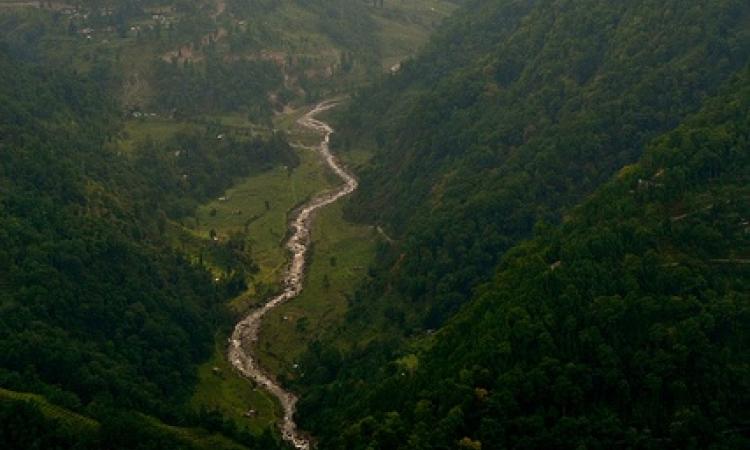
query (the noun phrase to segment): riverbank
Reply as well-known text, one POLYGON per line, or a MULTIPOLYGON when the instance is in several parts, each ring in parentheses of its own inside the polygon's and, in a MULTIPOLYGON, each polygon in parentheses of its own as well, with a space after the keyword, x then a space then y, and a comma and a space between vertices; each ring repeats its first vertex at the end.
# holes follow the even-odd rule
POLYGON ((297 397, 292 393, 286 390, 261 368, 253 354, 252 348, 258 340, 263 317, 270 311, 282 304, 295 298, 302 291, 308 251, 311 243, 310 234, 314 214, 317 210, 333 203, 356 190, 358 186, 357 180, 345 169, 331 152, 329 147, 330 137, 334 130, 326 123, 316 119, 316 115, 335 106, 334 102, 322 102, 297 121, 305 128, 319 132, 322 136, 319 148, 320 155, 327 165, 344 183, 341 187, 318 194, 298 210, 290 222, 292 233, 286 244, 287 249, 291 252, 291 260, 282 282, 283 291, 259 308, 253 311, 237 324, 230 339, 228 358, 235 369, 276 397, 282 406, 284 412, 280 426, 283 438, 300 450, 310 449, 310 439, 299 431, 294 419, 297 397))

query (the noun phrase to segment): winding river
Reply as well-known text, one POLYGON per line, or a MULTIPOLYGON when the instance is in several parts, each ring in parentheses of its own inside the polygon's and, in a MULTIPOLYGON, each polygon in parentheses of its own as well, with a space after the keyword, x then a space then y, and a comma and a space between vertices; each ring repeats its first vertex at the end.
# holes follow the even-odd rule
POLYGON ((301 126, 319 133, 323 136, 318 149, 325 163, 345 182, 341 187, 317 195, 296 211, 290 222, 292 234, 286 244, 291 254, 291 260, 283 278, 283 291, 259 308, 254 310, 236 325, 231 336, 228 354, 229 360, 234 367, 247 378, 254 381, 278 398, 283 408, 284 414, 280 427, 283 438, 299 450, 310 450, 311 442, 298 428, 294 420, 297 397, 275 381, 261 368, 251 352, 251 347, 257 342, 263 317, 272 309, 296 297, 302 291, 307 252, 310 245, 310 229, 314 212, 355 191, 358 186, 356 178, 345 170, 329 149, 330 137, 335 130, 314 116, 337 105, 334 101, 327 101, 319 104, 297 121, 301 126))

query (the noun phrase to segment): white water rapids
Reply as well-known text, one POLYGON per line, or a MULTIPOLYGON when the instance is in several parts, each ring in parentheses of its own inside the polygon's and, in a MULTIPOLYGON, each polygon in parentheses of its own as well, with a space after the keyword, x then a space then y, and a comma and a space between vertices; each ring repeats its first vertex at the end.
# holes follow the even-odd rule
POLYGON ((340 187, 317 195, 299 209, 290 222, 292 233, 286 245, 292 256, 291 260, 283 279, 283 291, 259 308, 254 310, 236 325, 231 336, 228 354, 230 363, 244 376, 254 381, 279 399, 284 411, 284 415, 280 425, 283 438, 299 450, 310 450, 311 441, 300 432, 294 420, 297 397, 292 393, 287 391, 262 370, 251 353, 250 348, 258 339, 262 319, 264 315, 277 306, 296 297, 302 290, 307 251, 310 245, 310 228, 313 214, 316 210, 332 203, 356 190, 358 186, 357 180, 345 170, 329 149, 330 136, 334 131, 329 125, 314 118, 319 113, 333 107, 337 104, 330 101, 320 103, 298 120, 299 125, 322 134, 323 138, 318 149, 325 162, 345 183, 340 187))

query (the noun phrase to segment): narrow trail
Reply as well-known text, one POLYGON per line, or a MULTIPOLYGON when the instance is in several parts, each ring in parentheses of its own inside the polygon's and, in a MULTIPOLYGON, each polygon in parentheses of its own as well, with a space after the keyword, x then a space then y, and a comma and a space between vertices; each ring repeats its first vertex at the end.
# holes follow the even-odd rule
POLYGON ((310 245, 310 229, 314 212, 357 190, 358 183, 354 176, 347 172, 331 152, 329 148, 330 136, 335 130, 314 116, 337 105, 334 101, 327 101, 319 104, 297 121, 299 124, 308 129, 321 133, 323 137, 318 149, 326 164, 345 182, 341 187, 318 194, 299 209, 290 221, 290 227, 293 232, 286 245, 292 255, 291 261, 283 278, 283 291, 261 307, 254 310, 236 325, 231 337, 228 354, 230 363, 244 376, 254 381, 278 398, 283 408, 284 415, 280 426, 283 438, 299 450, 310 450, 311 442, 298 428, 294 420, 297 398, 293 393, 287 391, 267 374, 252 355, 251 348, 258 340, 262 320, 266 313, 285 302, 295 298, 302 291, 307 252, 310 245))

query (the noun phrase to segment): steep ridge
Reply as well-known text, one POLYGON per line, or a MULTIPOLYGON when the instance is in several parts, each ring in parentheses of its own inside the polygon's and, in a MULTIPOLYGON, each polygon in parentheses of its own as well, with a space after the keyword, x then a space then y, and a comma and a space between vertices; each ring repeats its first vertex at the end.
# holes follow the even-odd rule
POLYGON ((570 220, 557 229, 539 228, 534 239, 510 251, 493 282, 481 287, 473 302, 446 327, 425 357, 413 382, 415 387, 441 386, 423 398, 438 406, 447 389, 463 392, 440 405, 443 412, 458 406, 464 413, 462 434, 488 443, 482 448, 572 448, 579 446, 686 448, 744 448, 750 443, 750 386, 746 380, 750 372, 750 290, 747 283, 750 272, 744 262, 750 254, 750 70, 746 70, 678 128, 655 141, 637 164, 627 167, 571 213, 570 220))

